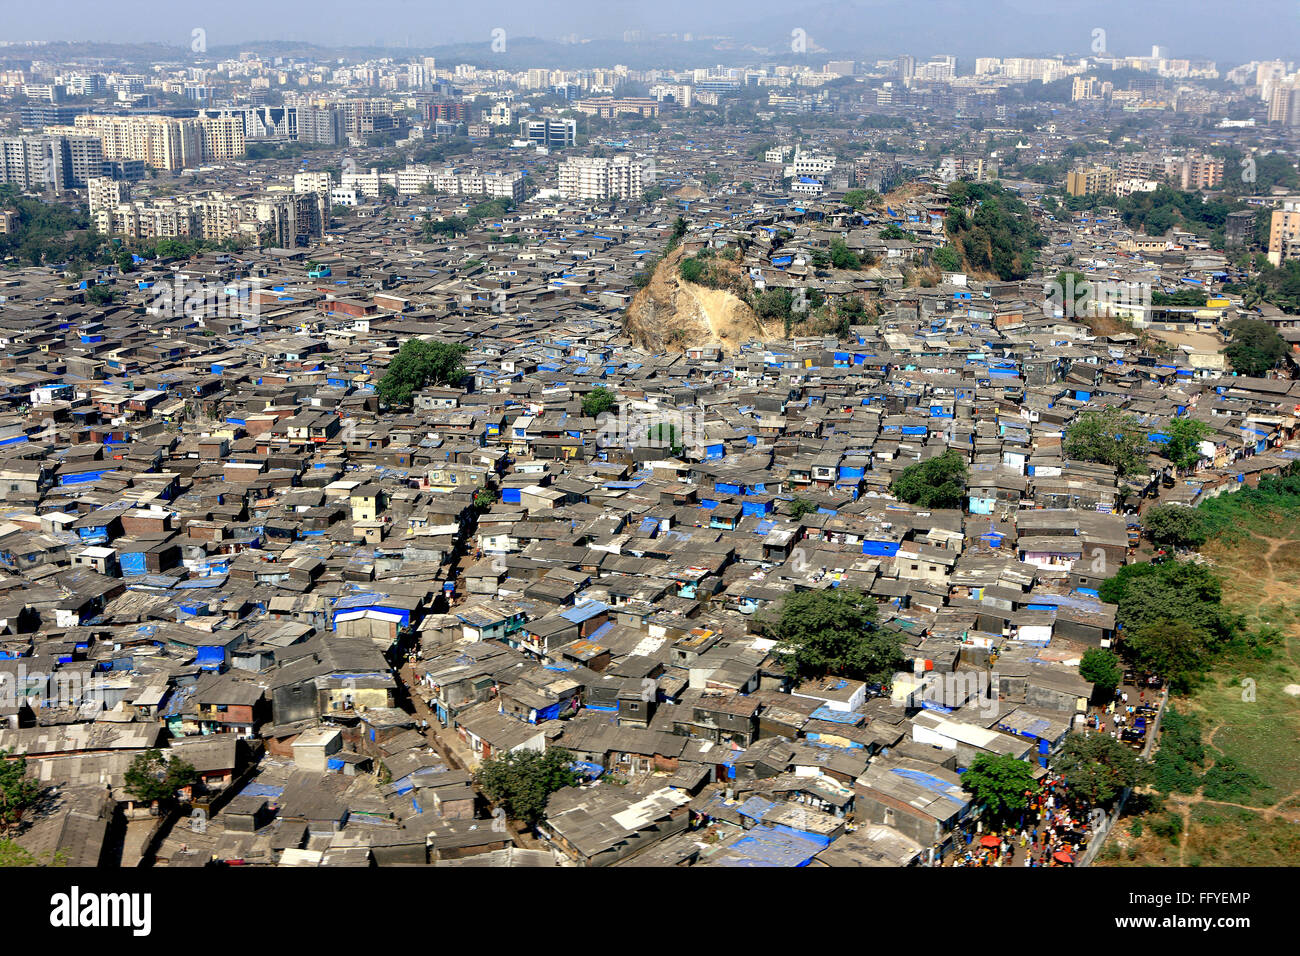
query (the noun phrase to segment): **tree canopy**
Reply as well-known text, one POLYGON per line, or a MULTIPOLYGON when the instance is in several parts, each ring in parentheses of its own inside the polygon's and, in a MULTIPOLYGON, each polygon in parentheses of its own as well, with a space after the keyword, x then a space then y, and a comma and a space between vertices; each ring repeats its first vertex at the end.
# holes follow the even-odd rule
POLYGON ((194 784, 198 778, 197 772, 192 765, 177 757, 170 760, 165 759, 161 750, 153 748, 136 755, 124 775, 125 789, 136 800, 147 802, 172 800, 181 788, 194 784))
POLYGON ((1194 467, 1201 459, 1200 444, 1213 433, 1213 429, 1205 422, 1188 417, 1174 417, 1171 422, 1168 432, 1169 439, 1164 448, 1164 454, 1177 468, 1185 470, 1194 467))
POLYGON ((579 775, 569 768, 573 758, 564 748, 549 748, 541 753, 529 750, 512 751, 497 755, 484 761, 475 772, 475 782, 487 797, 505 809, 510 818, 534 826, 544 818, 547 801, 551 794, 565 787, 577 784, 580 780, 579 775))
POLYGON ((27 776, 27 766, 25 756, 10 760, 8 751, 0 750, 0 829, 6 832, 20 822, 25 812, 37 803, 43 790, 39 782, 27 776))
POLYGON ((1142 563, 1125 565, 1112 577, 1103 582, 1099 592, 1103 601, 1118 605, 1116 616, 1128 640, 1148 628, 1169 621, 1183 621, 1197 630, 1211 643, 1222 643, 1232 639, 1240 625, 1239 616, 1222 607, 1220 581, 1215 573, 1205 565, 1187 561, 1170 560, 1160 564, 1142 563))
POLYGON ((1005 281, 1024 279, 1030 275, 1038 251, 1046 242, 1025 203, 997 183, 953 182, 947 187, 950 203, 949 212, 945 219, 945 231, 954 248, 960 251, 967 271, 992 272, 1005 281))
POLYGON ((596 418, 613 408, 616 403, 616 397, 611 391, 603 386, 596 386, 582 398, 582 409, 583 415, 589 418, 596 418))
POLYGON ((463 344, 439 342, 413 338, 404 343, 376 387, 378 395, 388 406, 404 406, 412 403, 414 392, 431 384, 445 385, 455 383, 465 374, 461 360, 468 350, 463 344))
POLYGON ((1115 407, 1108 407, 1101 410, 1083 412, 1066 430, 1063 448, 1067 456, 1073 459, 1114 466, 1122 477, 1145 470, 1148 445, 1147 433, 1135 417, 1115 407))
POLYGON ((1167 620, 1152 625, 1134 633, 1124 641, 1125 652, 1140 671, 1161 675, 1175 693, 1186 693, 1194 687, 1204 670, 1209 649, 1205 634, 1185 621, 1167 620))
POLYGON ((982 807, 993 824, 1008 821, 1027 808, 1029 797, 1039 789, 1034 776, 1034 768, 1027 762, 1009 755, 982 754, 977 755, 969 768, 960 775, 963 788, 972 794, 973 802, 982 807))
POLYGON ((1287 351, 1286 342, 1272 326, 1263 320, 1243 318, 1233 321, 1226 328, 1232 338, 1223 351, 1237 373, 1248 376, 1262 376, 1275 367, 1287 351))
POLYGON ((1092 683, 1102 691, 1108 693, 1114 690, 1120 684, 1123 672, 1118 656, 1108 649, 1093 647, 1084 652, 1079 668, 1079 674, 1082 679, 1092 683))
POLYGON ((881 198, 880 194, 874 190, 852 189, 846 192, 843 198, 844 202, 855 210, 860 210, 866 206, 878 203, 881 198))
POLYGON ((925 508, 961 508, 963 501, 968 471, 965 459, 957 449, 948 449, 939 455, 908 466, 896 477, 891 486, 891 492, 901 500, 925 508))
POLYGON ((1160 675, 1178 692, 1191 688, 1214 655, 1239 633, 1243 617, 1222 605, 1219 579, 1207 566, 1193 562, 1167 561, 1160 564, 1143 563, 1127 565, 1100 586, 1101 600, 1118 605, 1116 617, 1122 628, 1122 652, 1139 670, 1160 675))
POLYGON ((1096 733, 1091 734, 1071 733, 1052 762, 1052 769, 1064 777, 1072 789, 1094 806, 1106 805, 1126 787, 1134 787, 1144 785, 1150 777, 1150 766, 1141 761, 1132 749, 1109 735, 1096 733))
POLYGON ((777 641, 773 654, 791 676, 801 680, 830 674, 874 682, 887 682, 902 663, 902 636, 875 628, 876 608, 873 599, 852 588, 833 588, 826 590, 795 593, 783 601, 776 618, 765 621, 767 635, 777 641))
POLYGON ((1207 541, 1209 529, 1205 514, 1198 509, 1179 504, 1162 504, 1147 509, 1142 516, 1142 527, 1157 546, 1165 548, 1198 547, 1207 541))
POLYGON ((818 510, 818 506, 812 501, 800 497, 796 497, 790 502, 789 509, 790 517, 795 520, 799 520, 808 514, 814 513, 818 510))

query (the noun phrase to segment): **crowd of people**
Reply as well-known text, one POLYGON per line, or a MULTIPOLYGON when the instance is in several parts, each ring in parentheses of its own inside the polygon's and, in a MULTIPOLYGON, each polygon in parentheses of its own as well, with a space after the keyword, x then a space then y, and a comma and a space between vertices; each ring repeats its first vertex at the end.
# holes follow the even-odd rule
POLYGON ((959 846, 951 866, 1072 866, 1086 849, 1091 832, 1086 809, 1070 792, 1065 780, 1055 776, 1045 776, 1041 782, 1041 790, 1026 792, 1026 810, 1021 816, 1019 826, 985 832, 982 821, 962 831, 959 838, 966 844, 964 850, 959 846))

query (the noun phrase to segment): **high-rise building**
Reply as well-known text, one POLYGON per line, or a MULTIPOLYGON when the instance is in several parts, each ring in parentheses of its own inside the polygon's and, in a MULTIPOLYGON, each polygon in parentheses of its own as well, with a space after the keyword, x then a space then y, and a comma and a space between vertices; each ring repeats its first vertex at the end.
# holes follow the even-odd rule
POLYGON ((1224 161, 1220 158, 1199 154, 1191 154, 1181 160, 1178 166, 1178 182, 1181 190, 1214 189, 1222 183, 1224 174, 1224 161))
POLYGON ((103 163, 102 143, 97 137, 78 135, 27 135, 0 139, 0 182, 13 184, 29 190, 85 188, 91 179, 101 175, 103 163))
POLYGON ((1268 124, 1289 127, 1300 126, 1300 85, 1294 80, 1290 82, 1280 82, 1273 86, 1269 100, 1268 124))
POLYGON ((78 114, 84 111, 84 107, 60 105, 47 102, 30 102, 20 107, 20 126, 29 129, 42 129, 47 126, 71 125, 78 114))
MULTIPOLYGON (((138 160, 157 169, 174 170, 195 166, 205 161, 234 159, 245 155, 244 125, 240 119, 185 119, 156 115, 109 115, 83 114, 76 117, 74 130, 79 134, 95 136, 102 141, 103 160, 129 159, 138 160)), ((48 128, 46 132, 63 132, 55 128, 48 128)))
POLYGON ((296 107, 257 106, 253 107, 236 107, 206 108, 198 110, 198 117, 202 119, 236 119, 241 122, 245 140, 262 140, 295 141, 299 140, 298 111, 296 107))
POLYGON ((1283 203, 1283 209, 1274 210, 1271 217, 1269 243, 1267 257, 1270 263, 1277 269, 1284 261, 1300 258, 1300 200, 1289 200, 1283 203))
POLYGON ((344 121, 339 110, 332 108, 323 109, 300 107, 298 111, 298 133, 300 142, 324 145, 337 145, 346 139, 346 131, 344 121))
POLYGON ((469 118, 469 109, 468 104, 462 101, 440 101, 426 103, 424 107, 424 119, 426 123, 433 123, 438 120, 455 123, 467 123, 469 118))
POLYGON ((123 203, 129 202, 131 193, 129 184, 106 177, 97 177, 90 180, 87 187, 89 211, 92 217, 96 216, 101 210, 112 209, 123 203))
POLYGON ((633 200, 641 198, 643 191, 643 165, 632 157, 626 155, 612 158, 575 157, 560 164, 558 175, 560 193, 567 198, 600 200, 611 199, 633 200))
POLYGON ((1069 195, 1076 196, 1099 194, 1111 194, 1115 192, 1117 177, 1116 169, 1098 165, 1090 167, 1081 167, 1070 171, 1067 176, 1067 191, 1069 195))

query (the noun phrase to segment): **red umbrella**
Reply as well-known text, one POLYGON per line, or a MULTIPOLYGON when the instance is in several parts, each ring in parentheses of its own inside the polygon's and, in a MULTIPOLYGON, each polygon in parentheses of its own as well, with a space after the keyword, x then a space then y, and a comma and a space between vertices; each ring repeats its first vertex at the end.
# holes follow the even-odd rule
POLYGON ((992 848, 999 846, 1001 841, 998 836, 992 834, 988 834, 983 836, 980 842, 981 846, 992 848))
POLYGON ((1074 861, 1072 856, 1068 851, 1062 850, 1054 852, 1054 859, 1065 864, 1072 864, 1074 861))

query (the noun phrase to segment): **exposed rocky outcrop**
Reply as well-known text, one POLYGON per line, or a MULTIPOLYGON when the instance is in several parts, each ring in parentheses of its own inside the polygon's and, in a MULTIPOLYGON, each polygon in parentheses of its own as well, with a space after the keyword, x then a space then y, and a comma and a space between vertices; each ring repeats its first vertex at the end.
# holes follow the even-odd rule
POLYGON ((768 333, 751 307, 733 291, 705 287, 682 280, 677 267, 685 253, 677 248, 659 263, 649 283, 637 293, 625 314, 624 327, 637 346, 659 352, 681 352, 696 345, 717 345, 727 351, 734 351, 747 342, 768 337, 768 333))

